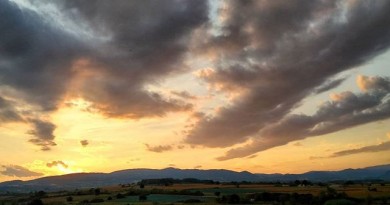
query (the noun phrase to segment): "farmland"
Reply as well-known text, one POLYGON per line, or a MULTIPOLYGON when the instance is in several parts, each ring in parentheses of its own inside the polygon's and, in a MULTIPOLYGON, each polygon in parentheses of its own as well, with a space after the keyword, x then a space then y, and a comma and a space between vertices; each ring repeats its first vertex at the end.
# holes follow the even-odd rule
POLYGON ((152 204, 182 204, 195 203, 206 204, 229 203, 270 204, 323 204, 327 201, 338 200, 346 200, 354 204, 378 204, 390 202, 390 184, 381 183, 375 184, 361 183, 347 184, 316 184, 305 186, 293 186, 286 184, 272 183, 266 184, 241 184, 237 183, 205 184, 195 183, 195 184, 150 185, 130 184, 110 186, 91 189, 78 189, 69 191, 51 192, 35 192, 23 194, 12 193, 6 194, 0 197, 1 205, 17 205, 21 204, 42 205, 71 205, 92 204, 105 205, 152 204))

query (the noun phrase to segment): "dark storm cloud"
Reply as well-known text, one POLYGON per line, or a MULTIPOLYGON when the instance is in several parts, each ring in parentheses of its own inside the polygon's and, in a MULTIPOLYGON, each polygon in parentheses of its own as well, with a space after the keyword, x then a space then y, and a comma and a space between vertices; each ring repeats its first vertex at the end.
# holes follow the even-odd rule
POLYGON ((81 140, 80 143, 83 147, 85 147, 89 145, 89 141, 87 140, 81 140))
MULTIPOLYGON (((285 144, 290 141, 314 135, 324 134, 360 124, 387 118, 389 105, 385 102, 379 103, 374 97, 384 99, 382 95, 355 96, 362 107, 367 106, 372 108, 369 112, 357 109, 359 115, 353 116, 354 105, 348 106, 344 110, 336 109, 338 113, 331 117, 321 113, 317 116, 289 115, 291 111, 299 105, 305 97, 330 89, 340 84, 342 80, 332 81, 339 73, 360 65, 386 50, 390 44, 390 2, 386 1, 307 1, 305 5, 300 1, 233 1, 229 1, 224 16, 226 20, 222 26, 223 35, 217 36, 209 40, 210 49, 220 57, 216 63, 216 69, 200 72, 200 76, 210 84, 228 91, 239 91, 243 94, 233 100, 230 107, 221 107, 214 118, 201 120, 190 130, 186 138, 186 143, 215 147, 227 147, 250 139, 254 142, 246 147, 232 150, 223 159, 246 156, 266 149, 285 144), (319 124, 322 118, 327 118, 325 123, 319 124), (306 130, 318 124, 315 130, 306 130), (283 128, 277 131, 272 127, 283 128)), ((322 107, 323 111, 334 107, 322 107)))
POLYGON ((155 152, 159 153, 167 151, 170 151, 174 148, 170 145, 160 145, 154 146, 147 144, 145 144, 147 150, 151 152, 155 152))
POLYGON ((123 117, 136 118, 162 116, 167 112, 184 111, 191 109, 191 105, 176 99, 167 99, 157 93, 145 90, 144 86, 148 83, 159 83, 164 76, 182 72, 186 69, 183 56, 188 50, 188 41, 193 30, 207 21, 207 6, 206 1, 155 1, 116 1, 112 2, 100 1, 94 1, 92 7, 90 2, 80 1, 65 1, 65 7, 69 9, 77 9, 86 20, 92 25, 99 25, 106 30, 110 31, 112 38, 108 44, 104 44, 102 51, 94 55, 98 61, 93 63, 98 65, 93 72, 104 73, 103 79, 99 76, 93 76, 85 80, 81 95, 86 99, 92 102, 102 113, 112 117, 123 117))
MULTIPOLYGON (((177 99, 167 98, 158 93, 146 90, 148 84, 158 84, 164 77, 185 71, 184 57, 188 50, 188 43, 193 30, 207 22, 207 1, 157 1, 153 0, 141 1, 116 0, 111 2, 98 0, 86 1, 71 0, 69 1, 27 1, 23 3, 6 1, 0 1, 0 12, 2 17, 0 21, 0 77, 0 89, 4 89, 9 96, 31 106, 31 112, 46 114, 56 110, 65 96, 84 98, 92 104, 90 110, 99 112, 109 117, 143 118, 164 116, 168 112, 186 111, 191 109, 192 105, 177 99)), ((53 132, 56 126, 51 123, 36 119, 29 120, 33 127, 30 133, 36 137, 30 141, 46 150, 55 145, 53 132)), ((9 119, 17 120, 17 115, 8 107, 2 109, 2 115, 9 119)))
POLYGON ((59 165, 65 168, 68 168, 68 165, 62 161, 58 160, 59 161, 53 161, 46 164, 46 166, 50 168, 54 166, 58 166, 59 165))
POLYGON ((365 153, 371 153, 385 151, 390 150, 390 142, 384 142, 377 145, 374 145, 362 147, 361 148, 345 150, 333 153, 330 157, 340 157, 354 154, 365 153))
POLYGON ((390 88, 387 87, 390 85, 390 79, 381 77, 370 77, 362 76, 358 78, 361 84, 366 84, 375 78, 377 83, 371 83, 367 88, 366 92, 358 94, 353 93, 348 91, 332 95, 332 101, 325 102, 320 106, 315 114, 311 116, 303 115, 289 115, 278 122, 263 128, 258 134, 259 137, 252 143, 246 146, 229 150, 224 156, 217 159, 224 160, 238 157, 242 157, 277 146, 280 146, 296 140, 303 139, 307 137, 327 134, 355 126, 375 121, 386 119, 390 117, 390 88))
POLYGON ((3 165, 0 167, 4 169, 0 171, 0 174, 7 176, 16 177, 34 177, 41 176, 44 174, 40 173, 34 172, 27 169, 21 166, 15 165, 11 165, 7 166, 3 165))
POLYGON ((62 31, 58 28, 52 26, 36 13, 30 10, 21 8, 15 3, 7 1, 0 1, 0 12, 2 16, 0 23, 0 28, 2 32, 0 34, 0 80, 1 85, 10 87, 17 92, 17 96, 34 105, 38 106, 44 110, 52 110, 56 108, 57 104, 64 92, 67 84, 72 75, 72 71, 68 68, 74 58, 82 53, 82 43, 75 39, 69 34, 62 31))

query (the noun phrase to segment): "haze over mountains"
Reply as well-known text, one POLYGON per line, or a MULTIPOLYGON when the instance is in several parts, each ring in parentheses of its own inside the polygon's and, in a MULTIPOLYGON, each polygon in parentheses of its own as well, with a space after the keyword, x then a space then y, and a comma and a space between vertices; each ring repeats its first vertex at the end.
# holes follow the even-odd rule
POLYGON ((280 181, 283 182, 298 180, 323 181, 323 182, 337 180, 381 180, 390 181, 390 164, 357 169, 347 169, 339 171, 312 171, 300 174, 256 174, 245 171, 237 172, 229 170, 219 169, 202 170, 196 169, 178 169, 174 168, 156 169, 134 169, 122 170, 109 173, 79 173, 64 175, 45 177, 27 181, 18 180, 5 182, 0 183, 0 192, 12 191, 13 192, 24 192, 42 190, 60 190, 98 187, 119 184, 133 183, 145 179, 170 178, 181 179, 192 178, 225 182, 233 181, 270 182, 280 181))

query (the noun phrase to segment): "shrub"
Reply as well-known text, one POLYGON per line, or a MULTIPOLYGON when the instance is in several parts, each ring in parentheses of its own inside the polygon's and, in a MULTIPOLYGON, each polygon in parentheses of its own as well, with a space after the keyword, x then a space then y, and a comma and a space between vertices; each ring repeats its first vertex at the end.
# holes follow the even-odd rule
POLYGON ((34 199, 27 204, 29 205, 43 205, 43 203, 41 199, 34 199))
POLYGON ((123 194, 119 193, 116 195, 117 200, 118 199, 126 198, 125 197, 123 194))
POLYGON ((332 199, 334 200, 330 200, 326 201, 324 205, 353 205, 357 204, 353 201, 345 199, 332 199))
POLYGON ((146 201, 147 199, 147 195, 140 195, 139 197, 139 201, 146 201))
POLYGON ((99 203, 104 202, 104 200, 100 198, 96 198, 91 200, 90 199, 90 203, 99 203))
POLYGON ((72 202, 73 201, 73 197, 72 196, 68 196, 67 198, 66 196, 66 201, 68 202, 72 202))

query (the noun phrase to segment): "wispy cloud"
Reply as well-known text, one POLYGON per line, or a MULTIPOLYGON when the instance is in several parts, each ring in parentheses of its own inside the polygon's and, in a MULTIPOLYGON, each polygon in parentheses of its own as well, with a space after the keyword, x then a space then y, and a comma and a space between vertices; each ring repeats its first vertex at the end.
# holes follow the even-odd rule
POLYGON ((344 150, 333 153, 330 157, 340 157, 345 156, 362 153, 372 153, 385 151, 389 151, 390 149, 390 141, 386 141, 388 142, 383 142, 379 144, 375 145, 366 146, 355 149, 352 149, 344 150))
POLYGON ((53 161, 46 164, 46 166, 52 168, 50 167, 61 166, 65 168, 68 168, 68 165, 62 161, 60 160, 56 161, 53 161))
POLYGON ((11 165, 5 166, 7 165, 2 165, 3 170, 0 170, 0 174, 7 176, 16 177, 32 177, 43 176, 43 174, 41 173, 36 172, 28 170, 28 169, 18 165, 11 165))
POLYGON ((162 145, 152 146, 148 144, 145 144, 147 150, 151 152, 155 152, 159 153, 172 150, 173 148, 173 146, 169 145, 162 145))

